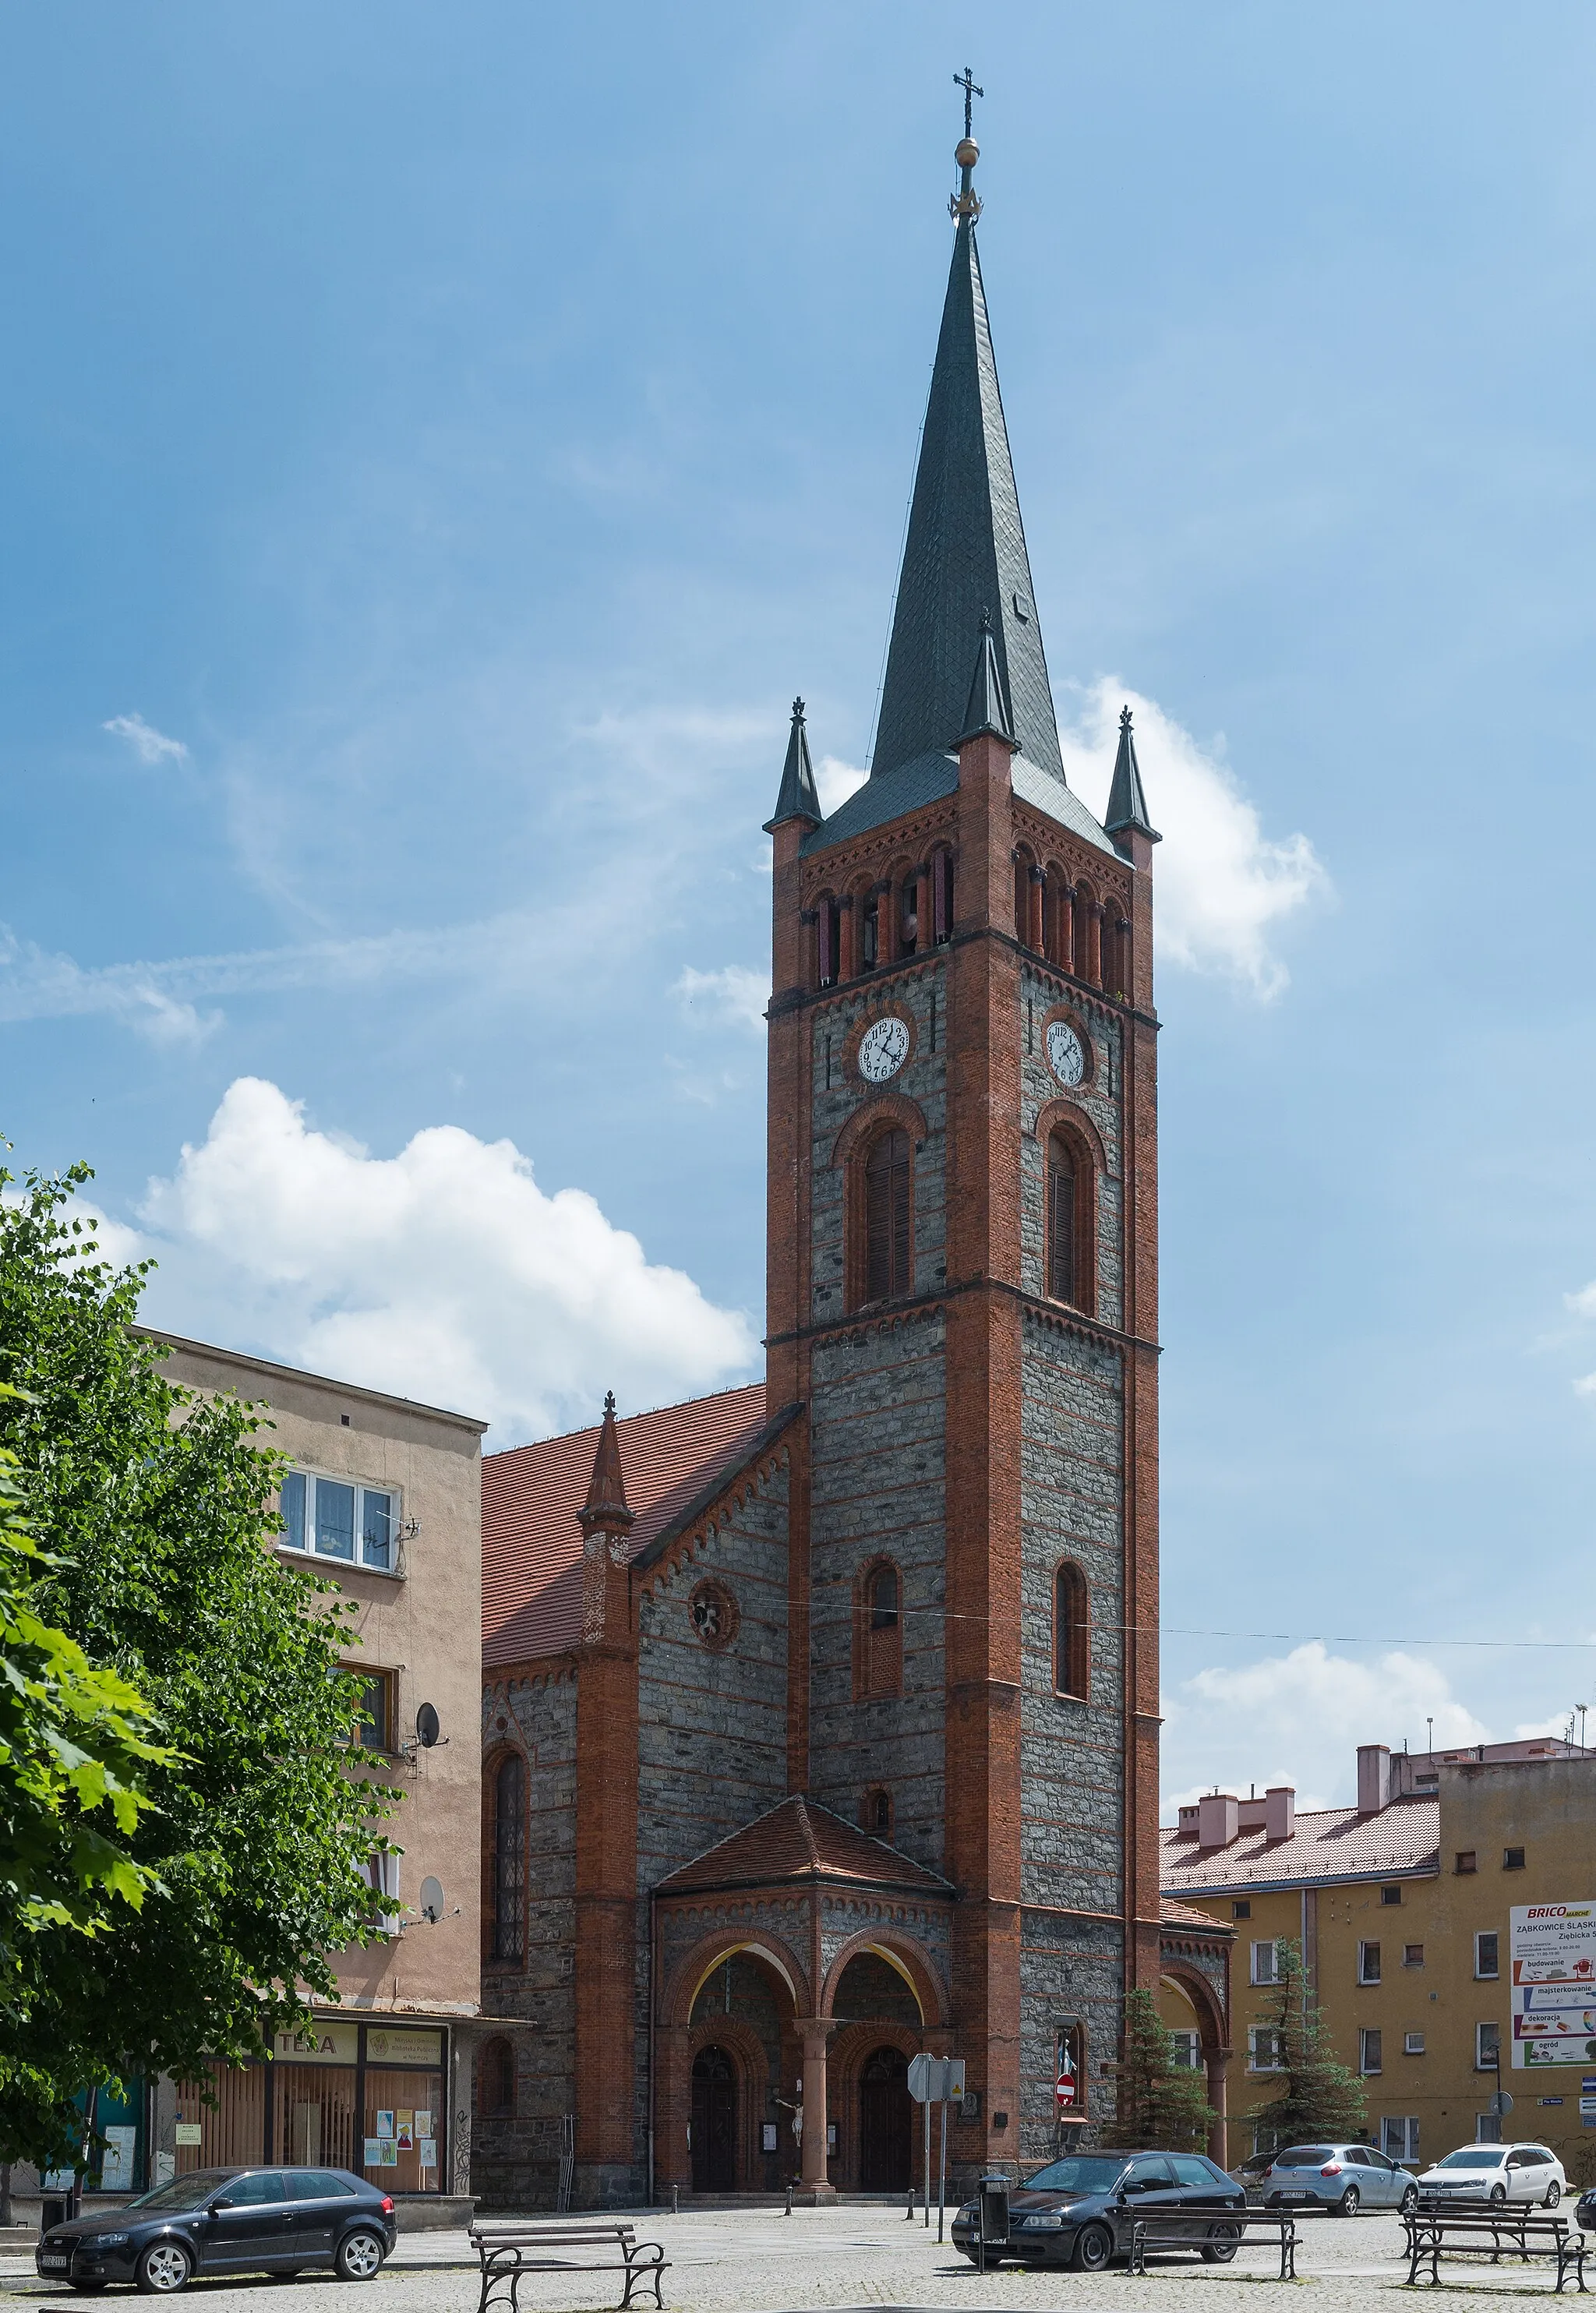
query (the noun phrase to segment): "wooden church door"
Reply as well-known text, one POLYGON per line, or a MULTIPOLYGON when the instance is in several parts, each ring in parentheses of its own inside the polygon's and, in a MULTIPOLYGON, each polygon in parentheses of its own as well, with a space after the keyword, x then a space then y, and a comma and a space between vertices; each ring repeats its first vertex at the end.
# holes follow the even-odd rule
POLYGON ((731 2060, 724 2049, 711 2045, 701 2050, 694 2062, 692 2076, 692 2166, 694 2192, 723 2192, 737 2189, 735 2149, 737 2115, 736 2081, 731 2060))
POLYGON ((887 2046, 876 2050, 865 2062, 860 2082, 860 2188, 865 2192, 904 2193, 910 2183, 911 2113, 907 2081, 908 2060, 900 2051, 887 2046))

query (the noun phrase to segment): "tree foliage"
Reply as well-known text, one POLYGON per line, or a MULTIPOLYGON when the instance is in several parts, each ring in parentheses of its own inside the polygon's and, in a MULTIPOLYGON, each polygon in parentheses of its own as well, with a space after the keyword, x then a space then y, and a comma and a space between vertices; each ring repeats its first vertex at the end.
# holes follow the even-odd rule
POLYGON ((1171 2036, 1161 2020, 1153 1995, 1142 1988, 1127 1993, 1120 2057, 1117 2068, 1117 2109, 1115 2118, 1100 2130, 1100 2142, 1109 2149, 1204 2150, 1216 2116, 1207 2104, 1203 2074, 1175 2063, 1171 2036))
POLYGON ((101 1897, 95 1920, 36 1910, 12 1940, 0 2018, 0 2159, 60 2157, 83 2128, 71 2099, 101 2082, 157 2068, 192 2077, 206 2058, 259 2055, 276 2031, 303 2020, 308 1995, 337 1996, 330 1953, 375 1936, 367 1864, 393 1795, 368 1772, 377 1762, 350 1745, 362 1685, 339 1662, 357 1644, 332 1585, 273 1554, 278 1456, 264 1451, 259 1414, 237 1398, 196 1395, 162 1377, 163 1349, 134 1328, 145 1269, 115 1271, 99 1257, 90 1225, 68 1217, 72 1194, 91 1176, 81 1165, 57 1180, 32 1174, 0 1209, 0 1372, 15 1388, 0 1402, 0 1443, 26 1491, 28 1517, 41 1552, 28 1610, 77 1650, 58 1659, 122 1716, 84 1749, 79 1803, 92 1798, 97 1755, 113 1820, 78 1857, 92 1876, 76 1902, 101 1897), (153 1713, 161 1746, 145 1741, 142 1711, 153 1713))
POLYGON ((1301 1944, 1285 1938, 1276 1942, 1277 1990, 1268 2027, 1275 2032, 1283 2077, 1280 2095, 1258 2111, 1257 2119, 1275 2147, 1318 2139, 1356 2140, 1365 2135, 1367 2122, 1366 2096, 1359 2078, 1333 2054, 1305 1968, 1301 1944))

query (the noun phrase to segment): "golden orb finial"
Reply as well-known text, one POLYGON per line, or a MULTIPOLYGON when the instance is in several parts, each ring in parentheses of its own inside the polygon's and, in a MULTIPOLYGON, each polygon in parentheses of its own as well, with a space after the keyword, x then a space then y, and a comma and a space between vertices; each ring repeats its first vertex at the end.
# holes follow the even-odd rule
POLYGON ((973 169, 979 158, 979 146, 972 137, 965 136, 956 145, 953 157, 960 169, 973 169))

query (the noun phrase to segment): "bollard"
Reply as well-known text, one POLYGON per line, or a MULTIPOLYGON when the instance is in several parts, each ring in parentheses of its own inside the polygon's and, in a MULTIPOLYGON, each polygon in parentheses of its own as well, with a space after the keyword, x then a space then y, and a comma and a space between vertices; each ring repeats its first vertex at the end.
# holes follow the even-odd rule
POLYGON ((673 2216, 680 2215, 680 2185, 673 2185, 671 2188, 671 2212, 673 2216))
POLYGON ((913 2223, 915 2216, 915 2197, 912 2180, 908 2190, 906 2213, 907 2221, 913 2223))
POLYGON ((793 2185, 790 2179, 785 2187, 785 2204, 784 2213, 785 2217, 791 2217, 793 2213, 793 2185))

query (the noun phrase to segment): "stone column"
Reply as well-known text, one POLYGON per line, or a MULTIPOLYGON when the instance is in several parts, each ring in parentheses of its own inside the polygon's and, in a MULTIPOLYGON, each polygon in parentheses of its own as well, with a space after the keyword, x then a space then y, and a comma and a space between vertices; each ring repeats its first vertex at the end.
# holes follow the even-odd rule
POLYGON ((834 2200, 836 2194, 828 2176, 827 2045, 835 2027, 829 2019, 801 2018, 797 2020, 803 2052, 802 2063, 803 2124, 801 2178, 804 2199, 816 2202, 834 2200))
POLYGON ((1232 2052, 1229 2045, 1212 2047, 1205 2051, 1207 2082, 1207 2099, 1215 2117, 1209 2134, 1208 2156, 1222 2168, 1228 2168, 1227 2131, 1227 2088, 1229 2062, 1232 2052))

